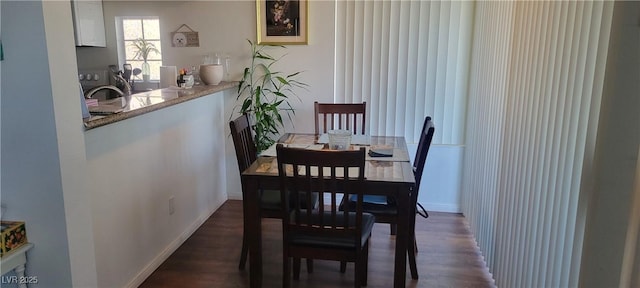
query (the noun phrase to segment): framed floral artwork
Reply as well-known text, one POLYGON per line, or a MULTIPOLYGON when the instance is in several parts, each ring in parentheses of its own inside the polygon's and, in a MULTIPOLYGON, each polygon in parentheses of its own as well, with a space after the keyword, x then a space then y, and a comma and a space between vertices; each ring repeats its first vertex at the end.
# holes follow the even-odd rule
POLYGON ((308 43, 308 0, 257 0, 256 4, 257 12, 257 40, 258 44, 264 44, 287 45, 297 44, 304 45, 308 43))

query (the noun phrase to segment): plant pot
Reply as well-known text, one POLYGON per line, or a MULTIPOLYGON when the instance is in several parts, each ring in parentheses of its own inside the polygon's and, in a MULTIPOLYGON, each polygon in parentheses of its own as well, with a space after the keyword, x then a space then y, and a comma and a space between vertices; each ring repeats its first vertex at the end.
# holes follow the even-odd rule
POLYGON ((222 81, 224 74, 224 70, 222 65, 216 64, 204 64, 200 65, 200 69, 199 74, 202 82, 207 85, 218 85, 222 81))

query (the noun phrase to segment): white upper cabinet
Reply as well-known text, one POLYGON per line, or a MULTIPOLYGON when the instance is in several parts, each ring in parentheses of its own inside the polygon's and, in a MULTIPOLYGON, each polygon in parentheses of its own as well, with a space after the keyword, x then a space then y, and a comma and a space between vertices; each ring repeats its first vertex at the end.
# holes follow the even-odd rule
POLYGON ((102 2, 102 0, 71 0, 72 8, 76 46, 87 46, 106 47, 104 20, 102 2))

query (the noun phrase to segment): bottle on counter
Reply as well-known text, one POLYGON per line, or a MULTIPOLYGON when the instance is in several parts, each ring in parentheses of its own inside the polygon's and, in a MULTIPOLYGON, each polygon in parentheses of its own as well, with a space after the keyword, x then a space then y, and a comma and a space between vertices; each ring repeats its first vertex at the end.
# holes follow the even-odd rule
POLYGON ((223 61, 222 63, 224 68, 224 81, 231 81, 230 77, 231 59, 230 55, 228 54, 224 54, 223 61))
POLYGON ((200 81, 199 72, 196 68, 196 66, 192 66, 191 68, 191 72, 189 73, 193 76, 194 84, 195 85, 200 85, 201 79, 200 81))

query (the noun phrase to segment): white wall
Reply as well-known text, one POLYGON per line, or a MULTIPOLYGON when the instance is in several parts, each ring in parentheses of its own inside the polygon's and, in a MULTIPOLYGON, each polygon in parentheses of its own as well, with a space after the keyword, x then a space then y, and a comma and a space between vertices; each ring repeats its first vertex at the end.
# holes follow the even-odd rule
MULTIPOLYGON (((104 1, 104 6, 107 48, 77 47, 78 62, 79 68, 103 68, 117 63, 117 52, 115 36, 115 16, 160 16, 161 37, 167 37, 182 24, 186 24, 199 33, 200 47, 183 48, 171 47, 170 41, 164 41, 162 47, 164 65, 175 65, 179 67, 188 67, 199 64, 204 55, 217 51, 228 52, 232 57, 232 79, 240 79, 242 71, 250 62, 250 52, 246 39, 255 40, 255 1, 104 1)), ((307 91, 299 91, 300 101, 295 99, 291 102, 296 110, 293 125, 286 119, 285 132, 314 132, 314 123, 312 117, 314 101, 325 102, 333 102, 334 88, 335 26, 335 9, 333 1, 311 1, 309 5, 309 45, 291 45, 282 51, 275 50, 274 55, 288 54, 277 67, 285 71, 305 71, 300 78, 311 86, 307 91)), ((431 151, 426 165, 422 191, 420 201, 427 204, 428 209, 438 211, 459 212, 459 184, 463 146, 444 146, 431 151)), ((238 173, 228 173, 228 184, 227 191, 230 198, 241 199, 241 188, 238 173)), ((236 96, 233 90, 225 93, 225 122, 239 115, 233 113, 236 96)), ((226 137, 226 151, 228 171, 237 171, 234 149, 230 138, 226 137)), ((416 143, 409 143, 410 150, 415 150, 416 143)), ((229 134, 228 125, 225 125, 225 135, 229 134)))
MULTIPOLYGON (((3 220, 16 220, 25 221, 29 241, 35 243, 35 247, 29 252, 27 273, 38 277, 38 282, 47 287, 71 287, 72 280, 63 195, 64 181, 61 176, 62 170, 59 149, 54 102, 54 97, 66 97, 51 86, 50 61, 56 61, 48 58, 47 47, 52 44, 45 42, 45 25, 42 2, 32 1, 1 1, 2 40, 5 58, 2 63, 1 91, 2 95, 1 130, 2 177, 1 196, 2 203, 7 208, 3 210, 3 220), (35 79, 28 82, 24 79, 35 79)), ((73 96, 74 103, 78 103, 78 96, 76 92, 73 96)))
POLYGON ((78 67, 83 68, 93 68, 106 69, 109 64, 118 64, 115 25, 115 16, 157 16, 160 20, 160 29, 162 40, 163 65, 174 65, 187 68, 200 63, 204 55, 218 51, 228 52, 234 60, 232 64, 234 77, 240 77, 241 69, 237 59, 242 59, 248 52, 245 39, 255 30, 255 16, 239 22, 238 12, 254 12, 252 1, 113 1, 105 0, 103 4, 107 44, 107 48, 83 47, 77 47, 78 67), (182 24, 186 24, 199 33, 200 47, 171 47, 170 33, 179 28, 182 24))
MULTIPOLYGON (((420 189, 419 188, 418 202, 422 204, 427 211, 433 211, 457 213, 461 211, 460 203, 461 199, 461 185, 460 181, 462 170, 462 162, 464 150, 464 146, 460 145, 432 145, 429 151, 423 172, 423 176, 420 189)), ((412 160, 415 158, 417 144, 408 144, 409 153, 412 160)))
MULTIPOLYGON (((297 93, 300 99, 292 99, 291 103, 296 111, 292 117, 295 125, 285 118, 285 132, 292 132, 313 133, 315 129, 312 115, 314 101, 325 102, 333 102, 334 80, 333 76, 334 62, 334 3, 330 1, 315 1, 309 3, 309 41, 308 45, 297 46, 293 45, 284 49, 274 49, 274 55, 280 55, 287 53, 277 67, 283 71, 289 72, 296 71, 304 71, 301 75, 300 80, 310 85, 308 91, 301 90, 297 93)), ((249 62, 250 52, 247 43, 244 39, 250 39, 255 40, 255 20, 252 26, 243 33, 237 32, 234 36, 230 35, 229 41, 238 41, 243 43, 242 52, 242 58, 235 58, 236 63, 241 62, 236 67, 242 70, 249 62)), ((233 199, 242 199, 239 174, 235 173, 229 173, 228 188, 229 197, 233 199)), ((234 18, 240 19, 249 18, 255 19, 255 3, 251 1, 240 1, 245 3, 242 9, 235 10, 234 18)), ((236 91, 230 91, 225 98, 225 107, 227 123, 230 119, 238 117, 237 113, 232 114, 236 101, 236 91)), ((234 148, 231 138, 227 136, 227 163, 228 171, 238 171, 234 148)), ((224 125, 226 136, 230 133, 228 125, 224 125)), ((225 6, 228 12, 232 12, 232 6, 225 6)))
MULTIPOLYGON (((159 16, 161 36, 168 38, 171 32, 184 24, 199 32, 200 47, 171 47, 170 41, 163 41, 162 48, 164 65, 175 65, 179 67, 189 67, 200 63, 204 55, 217 51, 222 51, 230 54, 232 58, 232 79, 240 79, 242 71, 250 62, 250 49, 246 40, 255 40, 255 1, 103 1, 107 42, 107 48, 77 47, 78 66, 82 69, 98 68, 105 69, 110 64, 117 64, 117 52, 115 34, 115 16, 159 16)), ((299 91, 301 101, 293 100, 296 108, 295 131, 313 132, 313 121, 307 114, 313 112, 313 100, 333 102, 334 20, 334 3, 330 1, 312 1, 309 6, 309 45, 288 45, 286 50, 274 49, 273 55, 289 54, 276 66, 284 71, 304 71, 301 79, 310 85, 309 91, 299 91)))
POLYGON ((92 197, 92 210, 99 287, 135 287, 140 284, 204 222, 207 218, 227 200, 225 164, 223 129, 223 92, 214 94, 85 132, 88 175, 92 197), (174 213, 170 214, 170 198, 174 199, 174 213))
MULTIPOLYGON (((167 38, 184 23, 199 33, 200 47, 171 47, 170 41, 162 41, 163 65, 175 65, 179 67, 189 67, 200 64, 204 55, 218 51, 229 53, 232 59, 230 78, 240 80, 243 69, 250 63, 250 49, 246 40, 256 41, 256 28, 255 1, 103 1, 107 42, 107 48, 77 47, 78 66, 82 69, 94 68, 105 69, 110 64, 117 64, 117 55, 115 25, 115 16, 159 16, 161 37, 167 38)), ((333 3, 329 1, 315 1, 310 4, 309 27, 309 45, 290 46, 285 50, 275 50, 274 55, 289 54, 278 67, 291 71, 305 70, 303 78, 311 87, 310 91, 300 95, 303 102, 294 101, 306 111, 312 111, 313 98, 328 102, 333 100, 333 50, 334 46, 333 3)), ((300 128, 306 131, 313 131, 312 122, 304 121, 300 128)))
MULTIPOLYGON (((204 55, 218 51, 229 53, 232 58, 232 79, 240 79, 242 71, 250 62, 250 49, 246 39, 255 41, 256 26, 255 1, 103 1, 107 42, 107 48, 77 47, 78 66, 82 69, 96 68, 105 69, 108 65, 117 63, 117 52, 115 36, 115 16, 158 16, 160 20, 161 37, 169 37, 170 33, 185 23, 199 33, 200 47, 171 47, 170 41, 164 41, 162 47, 164 65, 175 65, 179 67, 188 67, 199 64, 204 55)), ((273 49, 274 56, 289 54, 276 66, 286 72, 295 71, 304 71, 301 80, 310 85, 309 91, 299 91, 300 101, 293 99, 292 104, 296 110, 294 118, 295 127, 286 119, 286 131, 314 132, 314 124, 310 115, 313 111, 313 101, 333 102, 334 30, 334 3, 330 1, 314 1, 309 4, 309 45, 287 46, 287 49, 273 49)), ((230 198, 241 199, 241 192, 238 174, 230 174, 228 192, 230 198)), ((238 114, 230 115, 235 105, 236 96, 231 90, 225 93, 225 123, 238 114)), ((231 139, 227 137, 226 154, 233 160, 227 162, 228 171, 238 171, 231 139)), ((228 125, 225 124, 225 135, 229 134, 228 125)))
MULTIPOLYGON (((168 237, 159 239, 142 257, 151 266, 141 267, 143 261, 133 261, 129 268, 138 269, 139 274, 107 279, 111 274, 120 272, 114 263, 127 255, 115 251, 112 259, 103 252, 104 236, 97 231, 95 256, 90 253, 65 253, 67 242, 77 251, 92 251, 91 245, 77 242, 91 243, 92 229, 82 229, 83 225, 108 226, 114 228, 122 219, 105 219, 112 211, 88 215, 87 205, 111 207, 129 204, 121 198, 105 196, 111 191, 93 190, 97 183, 118 187, 118 178, 131 179, 127 169, 113 172, 95 162, 97 152, 106 138, 94 136, 114 127, 103 127, 87 133, 86 146, 80 138, 79 111, 76 106, 75 81, 76 69, 63 49, 72 45, 68 42, 72 27, 68 13, 61 10, 69 6, 67 2, 54 2, 65 7, 48 6, 43 16, 40 2, 14 2, 2 1, 2 36, 7 60, 2 62, 3 68, 17 73, 2 73, 2 94, 5 101, 2 110, 2 165, 13 169, 2 169, 2 201, 8 208, 5 216, 27 220, 31 241, 38 242, 31 255, 33 260, 27 269, 39 275, 42 283, 58 286, 96 281, 91 259, 97 257, 98 283, 116 283, 111 281, 134 284, 177 245, 209 209, 215 206, 220 199, 199 190, 182 198, 176 195, 178 222, 189 227, 182 231, 168 231, 168 237), (180 215, 180 202, 199 197, 209 197, 207 204, 189 215, 180 215), (41 85, 24 85, 28 75, 43 80, 41 85), (43 259, 59 258, 57 266, 49 267, 43 259), (47 58, 47 54, 63 52, 58 62, 47 58), (42 236, 61 235, 53 241, 38 241, 42 236), (55 233, 67 229, 71 233, 67 241, 65 233, 55 233), (56 64, 50 68, 59 75, 50 75, 49 62, 56 64), (114 182, 102 182, 113 173, 114 182), (50 52, 45 49, 45 39, 49 40, 50 52), (88 195, 87 190, 95 191, 95 199, 88 195), (29 7, 24 11, 17 11, 18 7, 29 7), (38 181, 30 181, 34 175, 38 175, 38 181), (63 17, 51 17, 60 12, 63 17), (70 264, 70 257, 78 261, 70 264), (63 205, 68 209, 65 216, 63 205), (60 91, 74 91, 68 94, 60 91)), ((76 48, 79 68, 101 68, 116 63, 114 16, 139 15, 161 16, 161 32, 166 35, 184 23, 200 32, 201 48, 174 48, 164 45, 165 65, 189 66, 199 63, 202 55, 216 51, 229 52, 233 58, 232 69, 236 78, 249 60, 249 48, 244 39, 255 39, 255 1, 142 1, 138 2, 104 1, 108 48, 76 48)), ((329 102, 333 101, 334 33, 334 3, 330 1, 312 1, 310 5, 309 25, 310 31, 309 45, 287 47, 288 56, 279 64, 285 70, 305 70, 302 79, 310 85, 310 90, 299 93, 303 101, 293 103, 297 110, 294 127, 288 122, 286 131, 313 132, 313 123, 310 117, 313 101, 329 102)), ((224 117, 219 119, 228 135, 227 124, 236 98, 233 92, 225 91, 223 103, 210 103, 206 105, 224 105, 224 117)), ((230 177, 225 186, 231 197, 240 197, 239 181, 235 173, 229 173, 230 177)), ((166 191, 157 195, 145 193, 159 205, 145 209, 165 209, 168 201, 166 191)), ((123 150, 113 151, 112 160, 133 154, 123 150)), ((227 136, 224 155, 235 157, 227 136)), ((141 118, 129 119, 135 123, 147 121, 150 128, 158 123, 141 118)), ((238 171, 233 161, 223 161, 229 171, 238 171)), ((457 188, 457 176, 445 181, 457 188)), ((195 123, 183 123, 184 127, 194 124, 197 129, 207 128, 195 123)), ((156 137, 172 147, 165 135, 156 137)), ((130 141, 137 135, 122 135, 130 141)), ((450 191, 450 189, 421 189, 428 190, 450 191)), ((154 141, 145 139, 140 141, 149 144, 154 141)), ((424 182, 432 182, 427 175, 424 182)), ((208 167, 214 170, 221 167, 208 167)), ((135 229, 134 225, 125 228, 135 229)))
POLYGON ((42 287, 110 287, 137 286, 207 218, 226 200, 225 155, 219 152, 225 147, 222 138, 224 118, 222 93, 192 101, 86 132, 83 128, 77 90, 77 72, 69 1, 2 1, 2 37, 5 54, 2 79, 2 188, 3 219, 26 220, 29 240, 36 245, 28 254, 27 274, 37 276, 42 287), (175 212, 169 216, 168 196, 174 196, 175 212))
POLYGON ((62 182, 62 186, 67 227, 67 232, 73 287, 96 286, 96 272, 94 246, 90 203, 92 195, 87 192, 86 164, 84 134, 79 103, 80 96, 75 92, 77 88, 76 68, 68 63, 75 62, 74 43, 74 34, 68 27, 72 26, 69 2, 49 1, 43 1, 43 9, 51 86, 53 94, 53 104, 60 162, 60 175, 62 182), (67 71, 60 71, 60 67, 66 67, 67 71))

